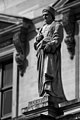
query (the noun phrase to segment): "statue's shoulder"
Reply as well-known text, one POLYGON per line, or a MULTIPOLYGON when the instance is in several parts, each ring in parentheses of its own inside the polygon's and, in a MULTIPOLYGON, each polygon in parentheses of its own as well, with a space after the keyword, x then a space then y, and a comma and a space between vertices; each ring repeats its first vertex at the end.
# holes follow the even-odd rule
POLYGON ((62 26, 62 21, 60 20, 56 20, 52 22, 51 26, 53 27, 58 26, 62 26))
POLYGON ((63 20, 55 20, 55 25, 62 26, 63 26, 62 21, 63 20))
POLYGON ((61 20, 55 20, 54 23, 55 28, 58 29, 60 28, 63 29, 63 25, 61 20))

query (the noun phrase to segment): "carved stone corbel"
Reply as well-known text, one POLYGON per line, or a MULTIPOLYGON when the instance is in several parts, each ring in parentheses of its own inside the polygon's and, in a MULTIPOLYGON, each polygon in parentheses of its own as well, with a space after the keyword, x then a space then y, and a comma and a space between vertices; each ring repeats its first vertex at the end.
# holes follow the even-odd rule
POLYGON ((75 33, 75 20, 74 11, 70 9, 70 10, 67 11, 63 13, 63 26, 67 34, 66 38, 65 39, 65 43, 67 44, 67 48, 70 54, 70 58, 73 59, 75 54, 75 41, 74 37, 75 33))
POLYGON ((19 24, 17 24, 16 25, 15 29, 13 29, 12 33, 13 31, 13 43, 16 49, 17 53, 15 58, 19 69, 19 71, 21 74, 21 76, 23 76, 27 66, 28 66, 28 62, 27 57, 29 50, 29 39, 30 41, 33 37, 31 34, 31 37, 29 33, 33 31, 35 32, 35 27, 32 21, 32 20, 25 18, 20 18, 20 22, 18 21, 17 23, 19 22, 19 24))
POLYGON ((13 42, 15 47, 17 51, 16 58, 15 58, 19 69, 21 73, 21 76, 23 76, 25 70, 26 64, 26 60, 27 62, 26 57, 26 41, 27 29, 23 27, 21 27, 20 31, 16 32, 13 37, 13 42))

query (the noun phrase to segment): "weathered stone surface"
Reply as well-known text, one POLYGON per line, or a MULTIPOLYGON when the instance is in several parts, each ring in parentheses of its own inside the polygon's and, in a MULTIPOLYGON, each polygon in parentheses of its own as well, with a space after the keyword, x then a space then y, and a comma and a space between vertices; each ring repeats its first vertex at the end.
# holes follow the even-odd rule
POLYGON ((37 116, 43 115, 55 117, 63 114, 63 111, 58 109, 60 108, 59 107, 57 103, 52 101, 54 100, 50 97, 52 96, 47 95, 39 99, 37 99, 33 101, 29 102, 27 107, 22 109, 22 113, 24 114, 27 119, 33 118, 37 116))

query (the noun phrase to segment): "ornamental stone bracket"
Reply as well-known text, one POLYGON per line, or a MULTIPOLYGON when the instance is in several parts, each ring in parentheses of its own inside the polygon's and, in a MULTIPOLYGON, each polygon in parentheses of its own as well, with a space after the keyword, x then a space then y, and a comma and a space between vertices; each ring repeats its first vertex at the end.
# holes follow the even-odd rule
POLYGON ((20 23, 18 30, 15 32, 14 33, 13 38, 13 42, 16 49, 17 53, 15 58, 20 72, 21 76, 23 76, 28 63, 27 62, 26 55, 27 57, 26 53, 27 45, 27 38, 28 34, 32 29, 33 24, 32 21, 28 20, 24 20, 23 18, 21 25, 20 23))
POLYGON ((64 12, 62 12, 63 16, 63 21, 62 19, 63 23, 63 26, 67 34, 66 39, 65 37, 65 42, 67 46, 67 48, 70 54, 70 58, 73 59, 75 54, 75 41, 74 37, 75 33, 75 15, 73 9, 69 9, 64 12))

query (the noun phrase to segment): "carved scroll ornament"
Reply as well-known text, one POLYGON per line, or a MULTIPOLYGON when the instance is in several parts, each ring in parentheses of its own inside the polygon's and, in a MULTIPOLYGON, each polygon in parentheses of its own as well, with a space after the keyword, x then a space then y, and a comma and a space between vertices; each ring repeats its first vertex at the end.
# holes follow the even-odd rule
POLYGON ((26 38, 27 32, 26 28, 24 28, 22 27, 20 31, 14 34, 13 38, 13 42, 15 47, 17 51, 16 57, 16 61, 18 65, 19 69, 21 73, 21 76, 23 76, 25 69, 26 65, 25 65, 27 60, 26 59, 26 38))
POLYGON ((67 48, 70 54, 70 58, 73 59, 75 54, 75 41, 74 37, 75 31, 75 17, 72 10, 70 10, 68 11, 63 13, 63 25, 65 30, 67 34, 66 38, 65 39, 65 43, 67 44, 67 48))

